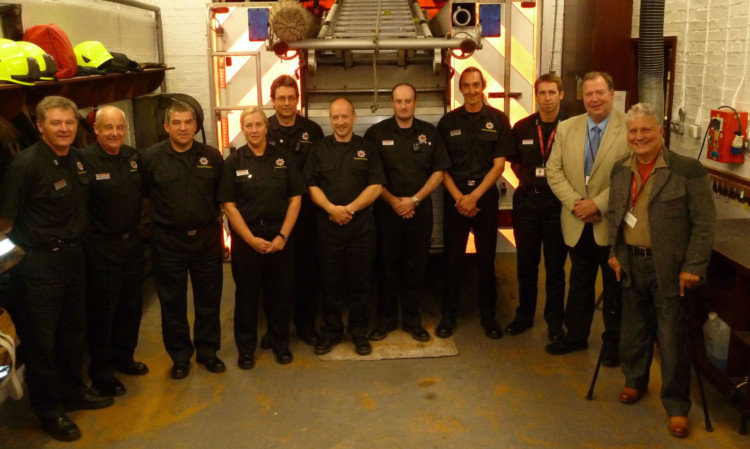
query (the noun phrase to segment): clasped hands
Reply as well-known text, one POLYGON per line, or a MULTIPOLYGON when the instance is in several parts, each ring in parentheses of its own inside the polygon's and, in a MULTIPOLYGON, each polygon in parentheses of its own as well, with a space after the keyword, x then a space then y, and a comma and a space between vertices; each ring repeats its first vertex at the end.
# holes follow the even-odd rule
POLYGON ((455 206, 458 212, 462 215, 470 218, 475 216, 480 210, 476 206, 478 198, 476 198, 472 193, 464 195, 460 194, 456 199, 455 206))
POLYGON ((579 199, 581 200, 576 200, 572 211, 577 217, 585 223, 598 223, 602 219, 600 210, 594 201, 590 199, 579 199))

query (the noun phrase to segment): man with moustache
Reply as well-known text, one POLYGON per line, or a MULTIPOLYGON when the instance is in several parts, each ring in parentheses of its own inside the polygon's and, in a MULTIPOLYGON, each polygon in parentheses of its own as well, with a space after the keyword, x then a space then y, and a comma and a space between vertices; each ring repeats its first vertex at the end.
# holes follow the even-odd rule
POLYGON ((25 249, 26 255, 10 273, 20 295, 20 316, 19 329, 25 350, 27 380, 32 411, 38 416, 45 431, 58 441, 74 441, 81 437, 80 429, 64 412, 82 409, 99 409, 113 404, 113 398, 90 389, 83 382, 82 370, 85 347, 85 287, 84 254, 81 246, 87 223, 87 200, 90 174, 78 150, 73 147, 79 115, 75 103, 65 97, 49 96, 41 100, 36 109, 37 127, 41 135, 40 141, 16 155, 4 176, 0 190, 0 228, 16 244, 25 249))
POLYGON ((115 376, 115 370, 133 375, 142 375, 148 372, 148 366, 134 360, 143 309, 144 247, 137 229, 141 221, 143 196, 139 154, 136 149, 124 144, 128 127, 124 112, 115 106, 105 106, 97 111, 94 125, 97 141, 81 151, 91 171, 92 179, 88 206, 91 231, 84 246, 87 263, 87 332, 90 360, 88 372, 93 384, 99 391, 116 396, 125 395, 125 387, 115 376))
POLYGON ((532 327, 536 311, 538 275, 538 269, 543 246, 546 275, 546 300, 543 317, 547 323, 549 340, 556 341, 564 336, 563 323, 564 315, 565 265, 567 250, 563 238, 560 221, 561 204, 548 185, 546 175, 546 166, 555 136, 558 123, 565 118, 560 111, 560 105, 564 95, 562 78, 552 74, 544 74, 535 83, 535 92, 539 111, 517 122, 513 128, 513 138, 517 152, 507 158, 520 182, 513 196, 513 227, 517 250, 517 275, 519 287, 519 303, 515 318, 504 330, 509 335, 517 335, 532 327))
POLYGON ((446 262, 445 290, 441 307, 441 319, 436 329, 436 335, 441 338, 451 337, 456 324, 460 291, 460 275, 470 229, 474 233, 479 281, 477 291, 477 301, 479 306, 480 322, 488 338, 497 339, 502 338, 502 329, 496 320, 496 309, 495 256, 496 252, 499 191, 496 184, 504 169, 506 156, 513 152, 511 127, 506 114, 484 103, 484 94, 487 84, 481 71, 475 67, 469 67, 460 75, 459 88, 464 98, 464 105, 445 115, 438 123, 438 130, 447 148, 452 165, 446 172, 444 179, 444 238, 446 262))
POLYGON ((418 297, 421 290, 429 254, 433 223, 431 194, 443 181, 443 171, 451 165, 442 140, 434 126, 413 116, 417 105, 417 92, 411 84, 403 83, 392 88, 392 102, 394 116, 370 127, 364 137, 375 144, 379 150, 386 178, 386 184, 374 206, 378 247, 378 269, 381 279, 378 303, 378 325, 369 335, 369 340, 376 341, 385 339, 388 333, 396 328, 399 320, 399 297, 402 326, 416 341, 429 341, 430 335, 422 326, 418 305, 418 297))
POLYGON ((547 345, 545 349, 550 355, 561 355, 588 348, 588 338, 595 308, 595 284, 598 270, 602 272, 604 292, 603 318, 605 329, 603 336, 602 364, 610 367, 619 366, 619 340, 621 297, 621 288, 607 262, 609 256, 607 211, 609 199, 609 176, 616 161, 629 153, 626 135, 625 114, 613 109, 614 88, 611 76, 603 72, 590 72, 583 77, 583 102, 587 112, 567 120, 559 125, 547 167, 547 177, 549 185, 562 204, 561 222, 564 239, 571 259, 571 268, 565 318, 566 336, 547 345))
MULTIPOLYGON (((315 205, 306 193, 302 198, 302 203, 291 239, 295 240, 294 294, 295 302, 293 319, 297 334, 304 343, 313 347, 319 339, 315 324, 317 309, 317 290, 319 273, 316 250, 315 223, 315 205)), ((271 99, 276 113, 269 118, 268 142, 290 154, 296 167, 304 167, 306 159, 314 142, 324 137, 321 127, 316 123, 297 113, 297 107, 299 99, 299 89, 296 81, 290 75, 281 75, 272 82, 271 89, 271 99)), ((270 346, 265 335, 261 342, 261 347, 270 346)))
POLYGON ((371 273, 375 250, 375 229, 371 205, 380 195, 385 179, 378 150, 373 144, 352 132, 356 116, 353 104, 346 98, 338 98, 331 103, 329 111, 333 134, 315 142, 307 159, 304 172, 311 199, 319 207, 316 217, 322 290, 323 294, 321 338, 315 347, 315 353, 321 355, 330 352, 341 340, 345 329, 342 314, 343 304, 348 306, 348 322, 346 330, 352 338, 356 353, 363 356, 371 353, 371 346, 367 337, 369 326, 366 300, 371 288, 371 273))

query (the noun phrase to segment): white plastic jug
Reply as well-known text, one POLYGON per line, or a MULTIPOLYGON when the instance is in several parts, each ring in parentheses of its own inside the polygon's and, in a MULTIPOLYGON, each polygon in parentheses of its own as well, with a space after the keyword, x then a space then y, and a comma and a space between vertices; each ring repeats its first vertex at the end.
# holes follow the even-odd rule
POLYGON ((726 370, 731 329, 729 325, 719 318, 716 313, 712 312, 708 314, 708 318, 703 327, 704 338, 706 353, 710 361, 720 370, 726 370))

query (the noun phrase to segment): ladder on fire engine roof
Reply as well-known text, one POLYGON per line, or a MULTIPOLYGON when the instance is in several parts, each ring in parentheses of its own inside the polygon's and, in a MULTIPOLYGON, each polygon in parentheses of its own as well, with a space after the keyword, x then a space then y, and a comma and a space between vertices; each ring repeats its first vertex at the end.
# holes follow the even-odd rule
POLYGON ((377 39, 390 38, 397 39, 421 37, 425 37, 422 31, 417 28, 413 10, 410 5, 410 0, 338 0, 340 10, 335 21, 323 38, 368 38, 377 39))

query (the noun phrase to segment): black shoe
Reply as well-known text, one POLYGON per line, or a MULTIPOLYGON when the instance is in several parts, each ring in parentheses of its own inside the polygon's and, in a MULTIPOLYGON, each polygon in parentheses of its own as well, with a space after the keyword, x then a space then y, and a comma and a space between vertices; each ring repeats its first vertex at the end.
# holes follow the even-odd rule
POLYGON ((313 347, 317 344, 320 339, 320 337, 314 329, 304 329, 297 332, 297 336, 306 344, 313 347))
POLYGON ((379 324, 376 328, 369 333, 368 337, 370 341, 379 341, 383 340, 387 337, 388 333, 396 329, 396 325, 385 325, 379 324))
POLYGON ((610 367, 618 367, 620 364, 619 349, 617 343, 604 343, 601 356, 601 362, 603 366, 610 367))
POLYGON ((533 327, 533 322, 522 320, 517 318, 505 327, 505 333, 511 336, 517 335, 533 327))
POLYGON ((95 389, 104 394, 114 396, 123 396, 126 392, 126 388, 117 378, 113 377, 112 378, 99 380, 92 380, 92 384, 95 389))
POLYGON ((205 366, 207 370, 213 373, 221 373, 226 371, 226 367, 222 360, 217 357, 218 356, 212 355, 214 356, 202 357, 196 357, 196 362, 205 366))
POLYGON ((495 319, 484 321, 480 323, 485 330, 485 334, 487 338, 494 339, 498 339, 502 338, 503 334, 502 329, 495 319))
POLYGON ((105 408, 111 406, 114 402, 113 396, 102 394, 90 388, 84 387, 80 394, 77 396, 63 401, 64 409, 67 411, 84 410, 93 410, 105 408))
POLYGON ((182 361, 180 362, 176 362, 174 363, 170 373, 173 379, 183 379, 187 377, 190 371, 190 361, 182 361))
POLYGON ((149 370, 146 364, 130 359, 132 360, 127 361, 115 366, 115 370, 128 375, 143 375, 148 374, 149 370))
POLYGON ((548 326, 548 337, 549 341, 553 342, 561 340, 565 335, 565 333, 562 327, 563 326, 548 326))
POLYGON ((81 438, 81 432, 77 425, 66 415, 63 414, 55 417, 40 417, 42 429, 46 432, 53 438, 59 441, 64 441, 68 442, 77 440, 81 438))
POLYGON ((253 353, 245 353, 239 355, 238 360, 238 368, 245 370, 250 370, 255 366, 254 355, 253 353))
POLYGON ((411 335, 411 337, 417 341, 422 342, 426 342, 430 340, 430 334, 419 324, 415 325, 411 325, 403 324, 402 329, 406 332, 411 335))
POLYGON ((334 346, 341 342, 341 337, 322 337, 317 343, 314 348, 314 353, 317 355, 323 355, 328 353, 332 350, 334 346))
POLYGON ((261 337, 260 344, 260 348, 266 350, 271 349, 272 347, 270 334, 266 333, 261 337))
POLYGON ((288 347, 281 348, 275 348, 273 351, 275 355, 277 363, 284 365, 290 364, 293 360, 292 353, 288 347))
POLYGON ((548 354, 553 355, 563 355, 572 352, 581 350, 585 350, 589 347, 587 341, 579 341, 577 342, 568 340, 564 338, 546 345, 545 350, 548 354))
POLYGON ((355 352, 359 355, 364 356, 368 355, 372 352, 372 348, 367 337, 361 336, 352 338, 355 348, 355 352))
POLYGON ((456 323, 455 319, 448 319, 442 318, 435 330, 435 335, 440 338, 447 338, 451 336, 455 327, 456 327, 456 323))

